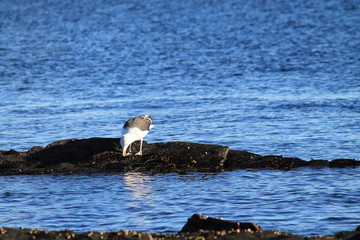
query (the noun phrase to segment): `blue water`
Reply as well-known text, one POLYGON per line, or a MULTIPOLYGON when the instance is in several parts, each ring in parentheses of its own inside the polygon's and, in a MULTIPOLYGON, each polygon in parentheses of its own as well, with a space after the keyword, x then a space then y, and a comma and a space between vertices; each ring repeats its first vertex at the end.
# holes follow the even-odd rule
POLYGON ((148 141, 189 141, 227 145, 234 149, 248 150, 260 154, 278 154, 309 159, 360 158, 360 27, 360 8, 356 1, 297 1, 287 2, 230 0, 217 2, 203 0, 175 1, 158 0, 142 1, 45 1, 3 0, 0 4, 1 29, 0 34, 0 149, 26 150, 35 145, 45 145, 57 140, 69 138, 106 137, 119 137, 122 124, 129 118, 144 113, 153 114, 156 127, 148 137, 148 141))
MULTIPOLYGON (((233 149, 245 150, 264 155, 277 154, 305 159, 360 158, 360 6, 356 0, 302 1, 189 0, 179 1, 155 0, 108 1, 2 0, 0 4, 0 149, 24 151, 35 145, 46 145, 59 139, 98 137, 120 137, 121 127, 128 118, 141 114, 153 114, 155 127, 147 137, 148 142, 186 141, 226 145, 233 149)), ((238 220, 254 221, 265 227, 301 232, 322 234, 352 228, 359 223, 359 207, 346 208, 359 196, 358 169, 297 172, 249 172, 239 171, 210 175, 146 175, 37 176, 2 177, 0 182, 7 190, 2 189, 0 223, 9 226, 40 226, 46 228, 100 229, 129 228, 156 231, 176 231, 192 213, 197 212, 238 220), (252 180, 250 187, 245 189, 229 190, 227 186, 236 182, 241 187, 248 177, 252 180), (126 187, 127 176, 134 182, 134 186, 126 187), (166 188, 165 184, 173 184, 174 188, 166 188), (83 203, 87 203, 86 207, 77 209, 83 203), (217 201, 207 202, 215 196, 217 201), (283 181, 272 181, 284 177, 283 181), (12 214, 4 213, 4 208, 12 214)))
POLYGON ((360 187, 357 181, 353 181, 360 175, 360 167, 351 171, 334 169, 279 171, 268 171, 264 170, 248 171, 243 170, 220 173, 190 173, 185 175, 173 174, 150 175, 134 173, 108 175, 32 176, 0 176, 0 224, 17 228, 21 226, 49 229, 62 229, 69 228, 80 232, 94 230, 105 231, 115 231, 121 229, 157 232, 178 232, 193 213, 202 213, 209 216, 225 218, 231 220, 255 222, 267 230, 273 229, 305 235, 332 234, 337 231, 354 230, 360 223, 360 187))

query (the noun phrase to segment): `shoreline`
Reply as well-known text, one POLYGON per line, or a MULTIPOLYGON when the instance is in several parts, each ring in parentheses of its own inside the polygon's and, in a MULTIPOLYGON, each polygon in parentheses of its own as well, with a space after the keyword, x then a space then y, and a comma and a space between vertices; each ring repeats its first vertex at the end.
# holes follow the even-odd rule
MULTIPOLYGON (((285 157, 281 155, 270 155, 264 156, 246 151, 240 150, 232 150, 225 146, 219 145, 184 142, 150 143, 144 142, 143 149, 144 154, 141 156, 134 156, 123 157, 121 154, 121 147, 119 142, 119 138, 89 138, 87 139, 69 139, 57 141, 50 144, 45 147, 39 146, 34 146, 26 152, 19 152, 14 150, 0 151, 0 175, 41 174, 66 173, 107 173, 126 172, 163 173, 176 172, 180 173, 191 172, 210 172, 229 171, 239 169, 289 170, 302 167, 325 168, 337 168, 356 167, 360 166, 360 161, 353 159, 317 160, 306 161, 295 157, 285 157)), ((139 149, 139 141, 132 144, 134 152, 139 149)))
POLYGON ((231 230, 227 231, 223 230, 218 231, 210 230, 204 230, 197 232, 160 233, 153 233, 128 230, 122 230, 110 232, 102 231, 92 231, 81 233, 77 233, 71 230, 48 231, 41 229, 13 228, 2 227, 0 230, 0 240, 31 240, 35 239, 58 240, 121 240, 130 239, 137 240, 172 240, 176 239, 183 240, 211 240, 215 239, 224 240, 273 240, 277 239, 286 240, 360 240, 360 230, 336 232, 332 235, 320 236, 306 236, 297 235, 287 232, 281 232, 274 230, 267 230, 255 232, 253 231, 245 231, 231 230))
POLYGON ((138 231, 126 230, 122 230, 110 232, 102 231, 90 231, 81 233, 77 233, 71 230, 46 231, 41 229, 11 228, 4 227, 0 228, 0 240, 31 240, 36 239, 59 240, 109 240, 125 240, 130 239, 137 240, 171 240, 175 239, 184 240, 211 240, 215 239, 230 240, 307 240, 360 240, 360 225, 353 231, 347 231, 339 232, 326 236, 303 236, 297 235, 287 232, 281 232, 274 230, 264 230, 258 225, 254 223, 230 221, 219 218, 214 218, 195 213, 186 223, 178 233, 153 233, 138 231))

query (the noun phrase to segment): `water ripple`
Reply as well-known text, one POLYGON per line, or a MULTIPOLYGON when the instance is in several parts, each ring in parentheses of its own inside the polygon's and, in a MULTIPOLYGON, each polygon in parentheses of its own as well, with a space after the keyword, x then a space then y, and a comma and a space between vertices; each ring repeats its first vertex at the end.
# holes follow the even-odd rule
POLYGON ((331 234, 337 231, 352 230, 359 224, 359 210, 360 192, 359 183, 353 179, 359 174, 359 169, 338 170, 330 169, 303 169, 285 172, 281 171, 246 171, 242 170, 230 172, 205 174, 204 173, 153 175, 134 173, 107 175, 75 176, 71 175, 61 176, 26 176, 0 177, 0 204, 1 224, 12 227, 22 226, 49 229, 60 229, 69 228, 79 231, 102 230, 110 231, 122 229, 140 230, 154 232, 158 231, 173 232, 179 231, 189 217, 194 213, 202 213, 206 215, 234 220, 255 222, 267 229, 273 229, 301 234, 331 234), (48 184, 39 184, 40 181, 48 184))
MULTIPOLYGON (((76 1, 43 1, 1 0, 0 6, 0 149, 26 151, 34 145, 45 145, 61 139, 96 137, 119 137, 122 124, 129 118, 139 114, 153 114, 156 127, 146 138, 150 142, 187 141, 226 145, 233 149, 246 150, 264 155, 277 154, 305 159, 360 158, 360 109, 359 8, 354 1, 329 0, 315 4, 311 1, 274 2, 233 0, 218 2, 204 0, 194 1, 76 1)), ((238 171, 218 174, 156 175, 127 174, 88 176, 28 176, 0 177, 0 217, 2 225, 83 230, 116 230, 120 228, 155 231, 178 231, 190 215, 196 212, 243 221, 253 221, 265 227, 301 233, 330 234, 337 230, 352 230, 359 222, 359 207, 358 169, 316 171, 238 171)))

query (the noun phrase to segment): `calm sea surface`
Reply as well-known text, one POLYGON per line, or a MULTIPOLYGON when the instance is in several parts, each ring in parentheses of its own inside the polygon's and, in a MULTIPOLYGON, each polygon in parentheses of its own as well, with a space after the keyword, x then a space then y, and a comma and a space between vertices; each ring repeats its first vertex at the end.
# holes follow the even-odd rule
POLYGON ((360 187, 358 181, 353 181, 360 175, 360 168, 350 170, 322 169, 316 170, 312 169, 296 170, 286 172, 261 170, 251 171, 240 170, 231 172, 205 174, 201 173, 154 175, 131 173, 110 175, 22 176, 0 176, 0 225, 15 227, 23 226, 50 229, 72 229, 80 232, 95 230, 140 230, 154 232, 178 232, 193 213, 202 213, 209 216, 225 218, 231 220, 255 222, 267 230, 272 229, 307 235, 318 234, 332 234, 337 231, 354 230, 360 223, 360 187))
MULTIPOLYGON (((147 137, 148 142, 186 141, 226 145, 233 149, 245 150, 264 155, 277 154, 305 159, 360 158, 360 6, 357 0, 302 1, 188 0, 177 1, 159 0, 140 1, 136 0, 107 1, 1 0, 0 5, 0 149, 24 151, 35 145, 46 145, 59 139, 98 137, 120 137, 122 123, 129 118, 141 114, 153 114, 155 127, 147 137)), ((272 171, 238 171, 218 174, 160 175, 151 176, 135 174, 76 176, 26 176, 0 177, 0 224, 8 226, 35 226, 53 229, 71 228, 78 230, 114 230, 120 228, 156 231, 177 231, 194 212, 236 220, 254 221, 264 227, 303 233, 332 233, 336 230, 352 230, 359 222, 359 169, 340 170, 272 171)))

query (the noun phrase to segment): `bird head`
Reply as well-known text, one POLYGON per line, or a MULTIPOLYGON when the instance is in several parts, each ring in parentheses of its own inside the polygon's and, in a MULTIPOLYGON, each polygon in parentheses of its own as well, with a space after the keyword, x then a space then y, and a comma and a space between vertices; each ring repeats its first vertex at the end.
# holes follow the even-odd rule
POLYGON ((152 115, 147 114, 143 116, 144 118, 145 119, 151 122, 150 123, 152 122, 152 115))
POLYGON ((122 156, 125 157, 126 155, 127 146, 125 146, 125 144, 124 137, 121 137, 120 139, 120 143, 122 147, 122 156))

